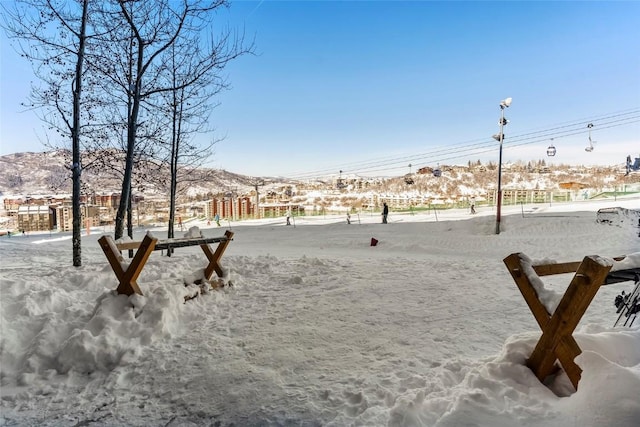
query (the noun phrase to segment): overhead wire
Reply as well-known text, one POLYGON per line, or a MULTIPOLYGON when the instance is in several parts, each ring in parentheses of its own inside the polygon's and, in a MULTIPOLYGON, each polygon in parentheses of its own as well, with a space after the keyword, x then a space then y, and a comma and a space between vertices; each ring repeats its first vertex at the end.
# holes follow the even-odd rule
MULTIPOLYGON (((453 160, 488 153, 495 152, 495 142, 490 142, 492 146, 484 146, 484 149, 477 151, 464 153, 456 152, 446 156, 435 157, 432 161, 440 163, 449 160, 453 160)), ((515 138, 511 138, 511 142, 503 142, 503 149, 505 149, 533 144, 548 141, 549 137, 542 137, 532 140, 524 142, 520 142, 524 140, 532 138, 523 138, 519 140, 515 138)), ((386 172, 400 169, 405 166, 387 166, 389 167, 375 169, 359 170, 358 172, 362 173, 363 171, 367 173, 378 172, 386 172)), ((554 141, 558 139, 577 135, 584 134, 585 130, 577 130, 573 132, 566 132, 553 136, 554 141)), ((614 125, 605 126, 599 125, 599 129, 605 129, 620 126, 620 124, 612 124, 614 125)), ((636 120, 626 122, 623 124, 627 124, 640 122, 640 115, 636 120)))
MULTIPOLYGON (((352 163, 349 168, 346 164, 340 167, 346 172, 353 173, 364 172, 375 172, 381 170, 391 170, 406 167, 406 165, 399 165, 402 162, 433 158, 433 161, 442 160, 448 160, 486 152, 491 150, 472 151, 476 149, 495 147, 495 141, 484 139, 483 142, 463 145, 459 144, 433 150, 425 153, 394 158, 352 163), (455 156, 448 155, 453 152, 458 154, 455 156), (388 167, 381 169, 384 164, 388 167), (398 165, 393 167, 388 165, 398 165)), ((515 142, 529 139, 531 144, 543 141, 551 137, 560 138, 587 132, 576 128, 576 126, 597 120, 593 119, 583 120, 576 122, 572 122, 568 125, 545 129, 511 137, 502 144, 507 147, 526 145, 526 143, 515 144, 515 142)), ((615 120, 620 125, 637 122, 639 110, 597 118, 599 121, 636 113, 633 116, 615 120)), ((335 169, 325 169, 317 171, 308 172, 303 176, 316 176, 323 173, 335 174, 335 169)), ((604 126, 600 123, 598 130, 613 127, 615 125, 604 126)))
MULTIPOLYGON (((484 138, 465 142, 457 143, 443 147, 437 147, 427 152, 390 158, 381 158, 340 164, 330 168, 326 168, 289 175, 290 178, 304 180, 329 175, 334 175, 339 172, 352 175, 377 173, 403 169, 408 167, 407 162, 422 162, 433 165, 440 162, 469 157, 494 151, 496 142, 494 139, 484 138)), ((550 127, 504 138, 503 145, 504 149, 544 142, 550 139, 556 140, 589 132, 585 125, 592 123, 597 125, 591 130, 596 131, 640 122, 640 109, 629 109, 597 117, 585 118, 553 125, 550 127)))

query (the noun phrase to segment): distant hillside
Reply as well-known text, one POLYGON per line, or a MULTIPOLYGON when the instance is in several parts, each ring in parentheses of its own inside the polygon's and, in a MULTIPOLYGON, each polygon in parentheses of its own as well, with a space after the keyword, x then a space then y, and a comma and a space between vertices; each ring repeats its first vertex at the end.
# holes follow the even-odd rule
MULTIPOLYGON (((41 153, 26 152, 0 156, 0 195, 34 195, 71 193, 72 189, 71 174, 68 167, 70 163, 69 153, 64 151, 53 151, 41 153)), ((232 173, 222 170, 200 168, 184 174, 183 180, 184 184, 183 193, 190 195, 213 193, 217 194, 233 190, 239 192, 250 191, 256 178, 232 173)), ((111 171, 103 165, 94 163, 93 167, 85 167, 82 175, 83 191, 102 193, 121 191, 121 178, 118 171, 111 171)), ((146 194, 164 196, 168 195, 169 170, 167 165, 149 164, 141 168, 147 173, 139 179, 139 188, 133 191, 146 194)))
MULTIPOLYGON (((180 197, 208 197, 231 192, 241 195, 248 195, 260 182, 262 194, 288 192, 287 188, 296 187, 298 191, 323 190, 337 191, 341 194, 368 191, 393 194, 412 193, 448 196, 464 194, 481 194, 492 191, 496 187, 497 168, 495 163, 483 165, 478 162, 462 166, 441 166, 443 176, 435 177, 432 170, 423 167, 419 173, 391 178, 369 178, 357 176, 326 177, 321 180, 312 180, 303 183, 283 178, 251 177, 220 170, 203 168, 182 171, 180 197)), ((547 166, 542 160, 537 162, 519 162, 503 165, 502 188, 552 190, 561 189, 561 184, 572 183, 597 191, 622 190, 625 185, 640 183, 640 171, 625 176, 624 169, 619 166, 593 168, 581 166, 547 166)), ((19 195, 71 194, 70 155, 63 150, 43 153, 22 153, 0 156, 0 196, 19 195)), ((83 193, 105 193, 121 191, 121 161, 118 161, 119 152, 102 152, 84 156, 82 180, 83 193)), ((167 165, 153 161, 138 164, 133 193, 168 198, 169 169, 167 165)))

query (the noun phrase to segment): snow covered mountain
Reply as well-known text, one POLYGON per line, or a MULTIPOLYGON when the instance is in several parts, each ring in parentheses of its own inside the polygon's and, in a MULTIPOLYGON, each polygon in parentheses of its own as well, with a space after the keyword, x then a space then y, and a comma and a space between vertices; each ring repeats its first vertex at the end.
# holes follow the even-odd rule
MULTIPOLYGON (((70 168, 70 153, 61 151, 16 153, 0 156, 0 195, 17 195, 52 194, 71 193, 72 187, 70 168)), ((215 194, 227 191, 231 188, 240 190, 252 188, 256 178, 232 173, 224 170, 199 168, 190 170, 187 191, 190 195, 211 193, 215 194)), ((82 177, 83 191, 110 192, 121 192, 121 181, 118 170, 107 167, 94 156, 92 168, 85 165, 82 177)), ((137 191, 147 194, 168 194, 169 170, 167 165, 149 162, 141 168, 147 173, 139 181, 137 191)))
MULTIPOLYGON (((497 172, 495 164, 483 165, 470 163, 463 166, 442 166, 442 176, 436 177, 426 169, 407 177, 365 178, 359 176, 323 177, 304 183, 308 188, 330 190, 340 189, 341 194, 349 194, 351 187, 365 188, 369 191, 398 194, 410 192, 437 193, 444 195, 474 193, 481 194, 495 187, 497 172)), ((624 169, 618 165, 609 167, 593 167, 561 165, 557 166, 546 165, 544 161, 523 163, 504 164, 502 172, 503 188, 555 190, 561 188, 561 184, 575 183, 582 187, 604 191, 621 190, 630 184, 640 184, 640 174, 624 175, 624 169)), ((26 152, 0 156, 0 196, 17 195, 66 194, 71 193, 70 152, 60 150, 47 152, 26 152)), ((200 167, 185 169, 180 180, 181 194, 191 197, 208 196, 224 193, 249 194, 256 184, 275 189, 302 183, 282 177, 255 177, 237 174, 223 170, 200 167)), ((112 161, 122 154, 115 152, 102 152, 84 156, 82 178, 83 192, 121 192, 121 161, 112 161)), ((154 161, 142 161, 136 167, 137 175, 134 179, 134 192, 146 195, 168 196, 169 170, 168 165, 154 161)))

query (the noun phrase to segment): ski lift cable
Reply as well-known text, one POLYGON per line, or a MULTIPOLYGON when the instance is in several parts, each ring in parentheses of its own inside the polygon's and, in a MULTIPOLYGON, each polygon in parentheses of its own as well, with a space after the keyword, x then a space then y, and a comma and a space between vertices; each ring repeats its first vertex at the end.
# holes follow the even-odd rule
MULTIPOLYGON (((349 173, 358 173, 364 171, 370 172, 375 171, 399 169, 400 166, 388 166, 406 162, 407 160, 414 161, 418 160, 425 161, 441 155, 446 159, 467 157, 474 154, 480 154, 486 152, 483 148, 493 147, 495 143, 493 140, 484 139, 485 142, 480 142, 464 146, 454 145, 449 147, 436 149, 426 153, 390 159, 371 160, 344 164, 343 170, 347 169, 349 173), (448 156, 452 153, 456 153, 456 156, 448 156)), ((587 122, 591 123, 598 120, 592 119, 588 121, 575 122, 568 125, 551 128, 513 136, 504 145, 517 146, 525 144, 515 144, 513 142, 531 140, 530 144, 550 138, 561 138, 586 132, 583 125, 587 122)), ((598 125, 598 130, 635 123, 640 120, 640 109, 622 114, 615 114, 602 117, 598 125), (634 113, 632 117, 624 117, 634 113)), ((332 168, 306 172, 292 176, 302 179, 329 173, 336 169, 332 168)))
MULTIPOLYGON (((484 149, 479 149, 472 151, 446 153, 451 155, 445 155, 429 159, 428 163, 434 163, 436 160, 441 162, 449 160, 453 160, 463 158, 467 158, 471 156, 489 153, 495 151, 495 146, 493 142, 491 145, 485 145, 484 149)), ((508 141, 510 142, 505 141, 504 145, 505 149, 538 143, 546 141, 546 138, 539 138, 535 139, 529 138, 522 139, 518 141, 513 138, 508 141)), ((371 167, 364 169, 358 169, 359 173, 365 172, 369 173, 376 172, 380 172, 398 170, 402 166, 392 166, 393 164, 381 165, 377 167, 371 167)), ((555 139, 563 138, 576 135, 583 134, 583 129, 571 132, 565 132, 562 134, 555 136, 555 139)), ((603 129, 619 126, 617 125, 611 125, 607 126, 600 127, 603 129)), ((635 121, 640 123, 640 119, 635 121)))
MULTIPOLYGON (((345 169, 356 170, 360 170, 364 168, 381 166, 389 164, 390 158, 384 158, 384 159, 364 161, 365 162, 357 162, 350 164, 346 164, 345 169)), ((440 148, 425 154, 419 155, 411 155, 390 159, 395 163, 404 163, 407 161, 412 161, 415 159, 427 158, 441 152, 445 152, 456 151, 451 148, 440 148)), ((308 172, 302 175, 312 175, 320 172, 320 173, 334 170, 334 168, 329 169, 324 169, 308 172)), ((473 145, 481 146, 486 144, 486 140, 485 142, 475 144, 473 145)))
POLYGON ((620 120, 625 120, 624 116, 633 116, 637 117, 640 112, 637 108, 632 110, 626 110, 623 112, 611 113, 607 115, 599 117, 594 117, 583 119, 579 119, 561 123, 547 127, 539 131, 533 131, 527 132, 532 134, 565 128, 568 127, 579 126, 583 126, 585 124, 604 121, 612 119, 620 118, 620 120))
MULTIPOLYGON (((483 149, 477 149, 472 152, 461 152, 449 153, 453 155, 444 155, 436 158, 432 158, 426 163, 432 163, 436 160, 443 162, 452 160, 468 158, 472 156, 495 152, 495 146, 487 146, 483 149)), ((353 174, 375 173, 384 172, 397 171, 403 167, 401 166, 388 165, 380 165, 373 167, 364 168, 353 171, 353 174)), ((513 141, 505 144, 505 150, 511 148, 534 144, 545 141, 545 139, 538 139, 534 140, 517 143, 513 141)), ((581 134, 584 132, 580 131, 578 132, 568 133, 563 135, 562 137, 567 137, 581 134)), ((616 126, 607 126, 611 128, 616 126)), ((635 121, 640 123, 640 120, 635 121)))
MULTIPOLYGON (((532 131, 519 136, 531 135, 533 136, 539 133, 552 131, 568 127, 582 127, 584 123, 596 121, 602 121, 627 115, 640 113, 640 110, 627 110, 620 113, 613 113, 609 115, 597 118, 581 119, 577 122, 567 122, 567 124, 550 128, 546 128, 542 130, 532 131)), ((417 158, 426 157, 442 152, 456 151, 461 148, 486 145, 486 138, 472 140, 464 143, 460 143, 447 146, 448 147, 437 148, 423 155, 410 155, 392 159, 395 161, 410 161, 417 158)), ((378 163, 383 164, 388 162, 389 158, 383 158, 383 159, 352 163, 347 165, 347 167, 355 167, 368 165, 374 163, 378 163)), ((619 119, 623 121, 628 119, 619 119)))
MULTIPOLYGON (((461 152, 462 148, 470 149, 474 147, 480 147, 495 143, 491 140, 486 141, 459 147, 455 145, 444 148, 439 148, 426 153, 401 157, 392 159, 368 160, 370 161, 348 163, 344 165, 343 169, 349 169, 353 172, 375 168, 389 164, 390 160, 394 163, 426 159, 438 154, 446 154, 450 152, 461 152)), ((573 128, 579 128, 588 122, 584 120, 577 123, 572 123, 568 125, 536 131, 520 135, 512 136, 511 140, 518 138, 525 139, 523 137, 538 138, 542 135, 536 135, 544 132, 547 137, 550 136, 552 131, 570 127, 573 128)), ((640 109, 619 114, 614 114, 602 117, 600 121, 615 118, 619 118, 610 123, 616 122, 624 124, 630 120, 640 117, 640 115, 629 117, 622 117, 627 115, 640 113, 640 109)), ((320 174, 325 174, 331 171, 328 169, 312 171, 293 176, 316 176, 320 174)), ((566 129, 563 133, 573 130, 574 129, 566 129)), ((603 125, 599 128, 606 128, 603 125)), ((590 122, 596 121, 592 119, 590 122)))
MULTIPOLYGON (((505 150, 510 148, 524 146, 542 142, 546 139, 539 139, 535 140, 522 142, 516 142, 512 140, 509 143, 505 142, 504 145, 505 150)), ((432 160, 446 161, 470 157, 465 153, 456 153, 455 155, 439 157, 432 160)), ((367 169, 367 173, 378 172, 387 172, 395 170, 398 170, 398 167, 384 167, 367 169)), ((487 147, 486 149, 474 152, 475 155, 490 153, 495 151, 495 146, 491 147, 487 147)), ((584 133, 584 131, 577 131, 572 133, 567 133, 561 136, 566 137, 578 135, 584 133)), ((602 129, 615 127, 618 125, 609 125, 611 126, 602 127, 602 129)), ((635 121, 640 123, 640 119, 635 121)))
MULTIPOLYGON (((548 138, 557 139, 575 135, 582 134, 585 132, 582 128, 574 128, 570 129, 565 129, 560 132, 550 133, 552 132, 547 132, 541 135, 533 135, 527 134, 515 135, 504 142, 505 145, 513 145, 513 142, 531 141, 531 143, 543 141, 548 138)), ((605 129, 622 125, 634 123, 640 121, 640 115, 631 118, 616 120, 600 124, 598 129, 605 129)), ((492 140, 484 144, 478 144, 481 148, 486 147, 494 147, 495 142, 492 140)), ((450 152, 457 152, 457 150, 447 150, 450 152)), ((430 153, 434 154, 435 152, 430 153)))
MULTIPOLYGON (((467 152, 452 152, 450 156, 442 156, 430 159, 429 164, 438 159, 441 162, 450 160, 454 160, 462 158, 467 158, 472 155, 476 155, 490 153, 495 151, 495 147, 494 145, 488 146, 484 149, 474 151, 473 153, 467 152)), ((517 141, 511 138, 510 142, 505 142, 504 147, 505 149, 533 144, 542 142, 546 140, 545 138, 541 138, 530 140, 532 138, 528 138, 528 140, 522 141, 517 141)), ((396 166, 388 166, 390 167, 372 168, 366 170, 367 173, 397 170, 400 168, 396 166)), ((556 137, 555 139, 583 134, 585 131, 579 130, 580 131, 568 132, 556 137)), ((611 125, 609 126, 602 126, 601 129, 611 128, 619 125, 611 125)), ((361 170, 358 172, 365 172, 365 170, 361 170)), ((635 121, 640 123, 640 119, 635 121)))

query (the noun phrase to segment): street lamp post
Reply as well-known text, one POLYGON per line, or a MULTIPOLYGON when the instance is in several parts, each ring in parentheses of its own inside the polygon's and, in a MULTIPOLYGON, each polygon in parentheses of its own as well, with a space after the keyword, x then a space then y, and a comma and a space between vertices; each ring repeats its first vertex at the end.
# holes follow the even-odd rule
POLYGON ((501 181, 502 169, 502 152, 504 136, 503 128, 508 122, 504 116, 504 110, 510 106, 512 101, 512 97, 508 97, 500 102, 501 116, 499 123, 499 132, 497 135, 493 135, 493 138, 499 141, 499 157, 498 176, 497 199, 497 210, 495 234, 500 234, 501 209, 502 199, 501 181))

